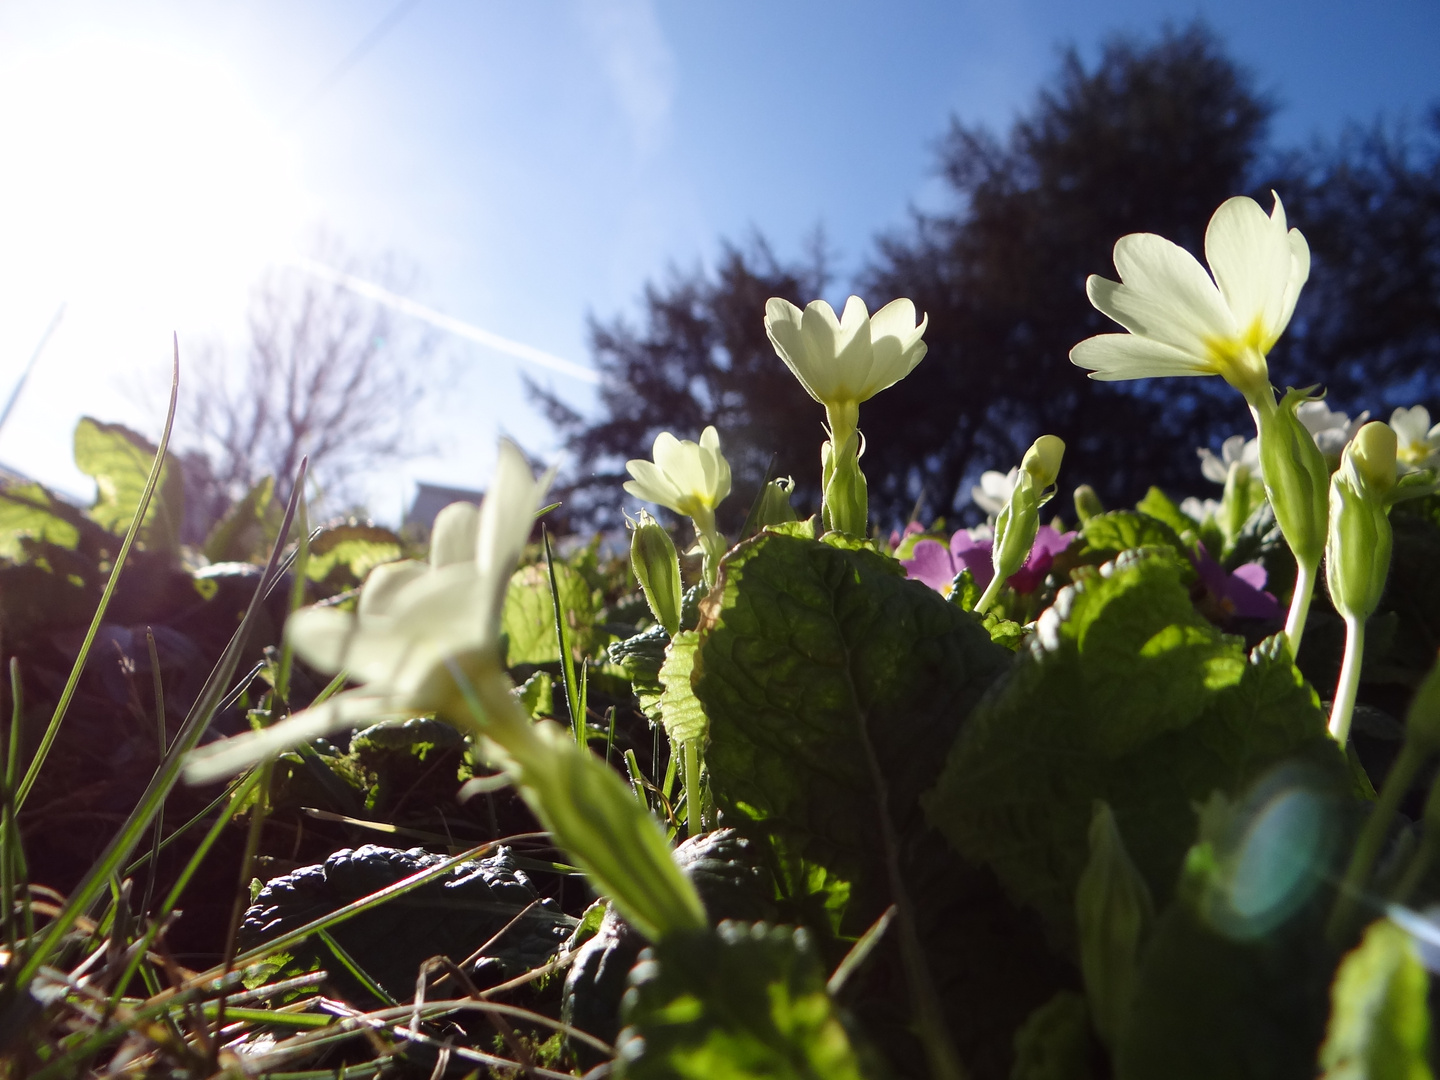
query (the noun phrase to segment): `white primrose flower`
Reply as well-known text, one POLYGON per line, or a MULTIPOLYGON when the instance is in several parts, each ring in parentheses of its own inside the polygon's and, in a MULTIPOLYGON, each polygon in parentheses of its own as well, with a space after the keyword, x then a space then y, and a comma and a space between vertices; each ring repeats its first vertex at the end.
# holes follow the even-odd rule
POLYGON ((713 585, 718 562, 727 546, 715 527, 715 508, 731 491, 731 468, 721 452, 718 433, 713 426, 706 426, 698 443, 678 439, 667 431, 656 436, 652 451, 654 462, 637 459, 627 461, 626 467, 633 479, 624 483, 625 491, 637 498, 659 504, 692 519, 700 548, 704 553, 704 576, 713 585))
POLYGON ((1193 496, 1184 498, 1178 506, 1182 513, 1200 525, 1217 518, 1222 508, 1221 502, 1214 499, 1206 499, 1202 500, 1193 496))
POLYGON ((1016 465, 1005 474, 995 470, 988 470, 982 473, 979 484, 971 488, 972 501, 989 515, 998 515, 1008 502, 1018 482, 1020 468, 1016 465))
POLYGON ((1440 463, 1440 422, 1430 427, 1430 414, 1425 406, 1417 405, 1409 409, 1401 407, 1394 410, 1389 425, 1395 432, 1398 442, 1397 459, 1403 471, 1410 471, 1424 469, 1440 463))
POLYGON ((1333 465, 1338 463, 1342 451, 1362 426, 1368 421, 1370 414, 1368 410, 1351 420, 1346 413, 1331 409, 1324 400, 1313 399, 1302 402, 1297 408, 1296 415, 1300 422, 1311 434, 1320 450, 1333 465))
POLYGON ((1114 262, 1122 280, 1118 283, 1094 274, 1087 279, 1087 295, 1097 309, 1123 326, 1129 333, 1096 335, 1079 343, 1071 351, 1072 362, 1091 371, 1091 378, 1110 381, 1159 376, 1221 375, 1252 402, 1272 403, 1266 356, 1289 322, 1300 291, 1310 274, 1310 250, 1300 231, 1287 228, 1282 201, 1277 194, 1269 216, 1254 200, 1238 195, 1219 206, 1207 228, 1204 247, 1211 274, 1188 251, 1153 233, 1124 235, 1114 246, 1114 262))
POLYGON ((637 498, 661 505, 692 519, 707 519, 713 523, 714 510, 731 491, 731 469, 721 452, 718 433, 714 426, 707 426, 702 433, 699 443, 678 439, 669 432, 662 432, 655 439, 652 451, 653 462, 640 459, 627 460, 626 469, 634 479, 624 482, 624 489, 637 498))
POLYGON ((1235 435, 1226 439, 1222 445, 1222 451, 1219 457, 1207 448, 1198 448, 1197 453, 1201 460, 1201 470, 1205 478, 1220 484, 1226 484, 1232 464, 1244 466, 1254 475, 1258 475, 1260 467, 1259 442, 1257 438, 1246 439, 1244 435, 1235 435))
POLYGON ((922 317, 917 326, 915 307, 911 299, 895 299, 870 316, 862 298, 851 295, 838 319, 826 300, 814 300, 803 310, 781 297, 767 300, 765 326, 773 347, 813 399, 825 406, 835 441, 840 447, 858 424, 858 405, 904 378, 925 356, 927 347, 922 338, 928 324, 928 316, 922 317))
POLYGON ((502 439, 496 473, 482 507, 454 504, 437 515, 428 564, 411 560, 379 565, 366 578, 354 613, 318 606, 297 610, 286 625, 286 638, 299 656, 325 673, 343 670, 361 686, 261 730, 212 744, 193 753, 185 769, 190 783, 202 783, 231 774, 286 748, 369 721, 460 710, 451 664, 474 678, 477 668, 504 670, 498 653, 501 610, 510 578, 533 526, 535 514, 555 472, 552 468, 536 481, 517 446, 502 439))

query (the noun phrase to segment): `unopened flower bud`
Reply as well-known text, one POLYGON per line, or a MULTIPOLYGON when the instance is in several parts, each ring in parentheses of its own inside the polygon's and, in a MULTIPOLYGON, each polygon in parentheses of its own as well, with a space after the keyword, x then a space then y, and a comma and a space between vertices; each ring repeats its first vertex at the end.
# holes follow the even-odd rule
POLYGON ((682 587, 677 551, 668 532, 645 511, 641 509, 639 519, 632 533, 631 566, 648 604, 657 621, 672 637, 680 626, 682 587))
POLYGON ((1394 431, 1389 425, 1378 421, 1365 424, 1356 434, 1346 450, 1354 462, 1356 469, 1376 493, 1382 495, 1388 494, 1396 484, 1398 439, 1394 431))
POLYGON ((862 438, 858 432, 852 432, 843 447, 838 450, 828 441, 822 449, 822 472, 824 483, 822 502, 822 519, 827 529, 858 537, 864 537, 868 529, 868 486, 858 461, 862 438))
POLYGON ((790 498, 794 488, 793 478, 783 477, 769 481, 761 492, 753 523, 755 532, 769 525, 774 525, 797 520, 797 516, 790 502, 790 498))
POLYGON ((1314 438, 1298 418, 1296 412, 1300 404, 1310 399, 1306 391, 1290 389, 1276 407, 1258 412, 1260 461, 1263 481, 1278 524, 1298 563, 1304 566, 1317 566, 1326 544, 1327 503, 1330 469, 1314 438))
POLYGON ((1377 607, 1384 588, 1391 558, 1392 532, 1388 517, 1387 492, 1370 483, 1369 473, 1377 464, 1361 465, 1358 441, 1346 446, 1340 467, 1331 479, 1329 498, 1329 529, 1326 547, 1326 577, 1334 607, 1343 617, 1363 622, 1377 607))
POLYGON ((1106 513, 1104 507, 1093 487, 1087 484, 1083 484, 1074 489, 1073 500, 1077 516, 1082 524, 1097 516, 1106 513))
POLYGON ((1100 800, 1095 801, 1089 832, 1090 857, 1077 885, 1076 904, 1082 974, 1096 1030, 1108 1046, 1115 1047, 1130 1009, 1138 974, 1140 948, 1154 916, 1153 903, 1147 884, 1129 857, 1109 806, 1100 800))
POLYGON ((1036 439, 1022 460, 1022 470, 1030 474, 1034 479, 1038 489, 1044 491, 1056 482, 1065 450, 1065 443, 1059 437, 1046 434, 1036 439))

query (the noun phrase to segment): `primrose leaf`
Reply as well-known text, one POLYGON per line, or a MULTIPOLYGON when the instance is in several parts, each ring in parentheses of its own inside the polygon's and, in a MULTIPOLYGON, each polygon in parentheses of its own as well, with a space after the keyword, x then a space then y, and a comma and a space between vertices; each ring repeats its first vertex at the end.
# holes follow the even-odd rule
POLYGON ((1236 941, 1209 927, 1183 899, 1160 916, 1146 951, 1127 1026, 1114 1056, 1115 1080, 1217 1080, 1312 1080, 1316 1075, 1316 1049, 1323 1038, 1329 985, 1336 958, 1321 933, 1324 903, 1317 903, 1260 938, 1236 941))
POLYGON ((768 837, 782 867, 782 887, 800 906, 814 912, 813 898, 841 936, 858 936, 893 901, 885 867, 885 832, 926 831, 918 809, 919 794, 932 783, 960 724, 986 688, 1011 659, 972 618, 921 583, 904 579, 890 557, 771 532, 745 543, 724 559, 718 593, 712 593, 702 625, 693 687, 711 722, 706 761, 714 797, 732 825, 747 820, 768 837))
MULTIPOLYGON (((516 571, 509 583, 502 618, 502 628, 509 640, 507 664, 511 667, 521 664, 559 663, 560 657, 549 574, 544 565, 529 565, 516 571)), ((566 632, 567 641, 580 657, 590 656, 606 636, 594 627, 597 608, 590 584, 580 572, 556 559, 554 569, 561 609, 567 621, 566 632)))
POLYGON ((1160 488, 1152 486, 1148 489, 1147 493, 1136 505, 1137 511, 1168 526, 1178 537, 1189 531, 1194 531, 1198 526, 1181 511, 1176 503, 1160 488))
POLYGON ((55 545, 67 549, 75 549, 79 541, 79 528, 71 518, 77 514, 37 482, 11 482, 0 483, 0 557, 22 562, 27 554, 21 538, 55 545))
POLYGON ((1111 806, 1128 849, 1160 908, 1173 892, 1176 875, 1196 832, 1195 804, 1217 790, 1232 792, 1281 758, 1302 753, 1324 764, 1344 768, 1314 694, 1285 655, 1259 648, 1248 662, 1239 639, 1225 637, 1193 610, 1174 561, 1161 554, 1132 553, 1061 592, 1009 674, 978 707, 954 746, 936 787, 925 797, 925 813, 962 855, 992 868, 1014 900, 1037 910, 1060 941, 1074 941, 1074 891, 1085 862, 1092 802, 1100 798, 1111 806))
MULTIPOLYGON (((128 527, 142 496, 158 448, 137 433, 119 424, 106 424, 84 416, 77 425, 74 436, 74 459, 77 467, 97 483, 97 499, 89 514, 94 521, 113 533, 123 534, 128 527)), ((142 524, 142 538, 149 547, 169 551, 177 550, 184 509, 183 472, 173 461, 167 461, 142 524)))
POLYGON ((700 636, 695 630, 680 631, 671 641, 658 676, 663 689, 659 699, 661 721, 669 738, 678 743, 704 738, 708 728, 708 719, 691 686, 691 678, 700 636))
MULTIPOLYGON (((476 966, 495 965, 503 975, 520 974, 547 961, 567 938, 576 921, 562 913, 552 898, 540 898, 526 874, 515 866, 512 850, 503 846, 491 857, 457 864, 440 877, 330 928, 333 937, 361 968, 397 1000, 408 1000, 413 994, 419 967, 430 957, 443 953, 458 963, 514 922, 476 966)), ((406 850, 366 845, 333 853, 322 864, 304 867, 268 882, 246 912, 239 936, 241 949, 254 947, 445 860, 418 848, 406 850)), ((282 976, 325 968, 350 997, 365 991, 342 971, 323 943, 312 938, 296 946, 282 976)))
POLYGON ((348 521, 325 528, 310 544, 305 576, 318 582, 339 573, 354 583, 360 582, 374 566, 403 558, 404 552, 402 539, 391 530, 364 522, 348 521))
POLYGON ((633 1080, 748 1080, 859 1080, 868 1074, 826 989, 824 969, 807 930, 723 921, 715 930, 668 935, 644 953, 632 972, 625 1000, 626 1026, 618 1042, 618 1075, 633 1080))
POLYGON ((1146 513, 1126 510, 1117 510, 1091 517, 1081 529, 1083 545, 1079 553, 1083 561, 1096 562, 1122 552, 1139 548, 1168 548, 1181 555, 1188 550, 1175 529, 1161 520, 1146 513))
POLYGON ((212 563, 244 561, 261 554, 272 544, 280 524, 280 506, 274 499, 274 477, 266 476, 253 486, 242 499, 231 506, 209 532, 203 544, 203 552, 212 563))
POLYGON ((657 624, 630 638, 611 644, 607 650, 608 659, 623 670, 631 682, 632 690, 637 698, 642 712, 654 722, 658 719, 659 701, 661 693, 660 670, 664 662, 669 636, 664 627, 657 624))
POLYGON ((1427 1060, 1429 1017, 1427 1006, 1428 977, 1411 936, 1385 918, 1370 925, 1360 945, 1344 957, 1333 982, 1331 1018, 1319 1061, 1326 1080, 1429 1080, 1433 1075, 1427 1060))

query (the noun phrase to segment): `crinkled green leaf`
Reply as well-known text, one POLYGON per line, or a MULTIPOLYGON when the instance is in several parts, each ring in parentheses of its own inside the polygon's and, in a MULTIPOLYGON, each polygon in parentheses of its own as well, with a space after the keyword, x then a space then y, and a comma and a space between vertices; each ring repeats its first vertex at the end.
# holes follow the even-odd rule
POLYGON ((1360 945, 1343 958, 1332 987, 1332 1010, 1326 1039, 1319 1056, 1326 1080, 1430 1080, 1433 1075, 1427 1059, 1429 1028, 1427 997, 1429 980, 1411 936, 1388 920, 1373 922, 1360 945))
POLYGON ((1168 526, 1178 538, 1186 532, 1195 530, 1196 526, 1179 508, 1177 504, 1160 488, 1152 486, 1136 505, 1137 511, 1168 526))
POLYGON ((1233 941, 1202 923, 1188 903, 1177 902, 1161 915, 1146 951, 1128 1025, 1114 1056, 1115 1080, 1313 1080, 1316 1074, 1316 1056, 1324 1031, 1329 983, 1336 957, 1326 945, 1321 930, 1325 905, 1320 902, 1260 939, 1233 941))
POLYGON ((611 644, 606 651, 610 661, 620 667, 630 680, 632 690, 638 700, 642 712, 655 723, 659 717, 659 700, 662 690, 659 677, 669 639, 664 627, 657 624, 630 638, 611 644))
POLYGON ((266 476, 251 488, 243 498, 231 506, 209 532, 203 544, 203 552, 212 563, 245 561, 267 554, 280 525, 281 507, 274 499, 274 477, 266 476))
POLYGON ((321 581, 339 572, 351 582, 359 583, 374 566, 404 557, 403 541, 392 530, 363 522, 350 521, 324 528, 310 544, 306 573, 311 580, 321 581))
POLYGON ((782 867, 782 888, 806 910, 824 909, 841 934, 858 935, 891 903, 882 839, 883 812, 896 833, 925 829, 918 810, 918 795, 933 782, 946 749, 979 696, 1011 659, 972 618, 921 583, 904 579, 894 559, 866 550, 849 550, 776 532, 748 541, 727 556, 703 624, 693 684, 711 724, 706 759, 713 795, 732 825, 749 820, 772 841, 782 867))
POLYGON ((927 815, 963 855, 991 867, 1014 899, 1037 910, 1061 940, 1074 940, 1074 890, 1086 858, 1086 836, 1094 799, 1110 803, 1129 850, 1160 907, 1172 892, 1177 871, 1195 834, 1194 802, 1203 802, 1213 790, 1233 791, 1279 759, 1301 752, 1344 768, 1314 694, 1288 659, 1262 648, 1247 661, 1240 639, 1225 637, 1193 610, 1172 559, 1138 555, 1121 559, 1061 592, 1008 676, 971 716, 925 804, 927 815))
POLYGON ((534 719, 554 716, 554 702, 553 697, 554 679, 548 672, 536 671, 517 690, 517 694, 528 714, 534 719))
MULTIPOLYGON (((510 580, 503 612, 502 629, 509 638, 507 665, 556 663, 560 658, 549 576, 544 565, 530 565, 517 570, 510 580)), ((598 606, 589 584, 580 572, 557 560, 554 569, 560 604, 567 620, 567 640, 580 657, 590 656, 603 643, 606 635, 594 626, 598 606)))
POLYGON ((645 953, 633 971, 625 1000, 626 1027, 619 1038, 618 1075, 636 1080, 761 1080, 858 1080, 868 1074, 825 987, 825 973, 806 930, 726 921, 713 931, 669 935, 645 953))
MULTIPOLYGON (((157 450, 156 446, 137 433, 119 424, 106 424, 84 416, 77 425, 74 436, 74 457, 77 467, 97 483, 97 498, 89 513, 92 519, 113 533, 123 534, 131 522, 144 491, 157 450)), ((151 549, 172 550, 177 549, 184 510, 183 471, 172 461, 166 461, 142 526, 141 538, 151 549)))
POLYGON ((79 539, 79 530, 74 522, 67 519, 66 508, 42 485, 32 482, 7 482, 0 485, 0 557, 20 562, 25 556, 22 537, 71 549, 75 548, 79 539))
POLYGON ((661 721, 669 738, 678 743, 704 738, 708 728, 708 721, 704 709, 693 691, 691 680, 696 651, 699 645, 699 634, 692 630, 679 632, 671 641, 658 676, 663 689, 659 699, 661 721))
MULTIPOLYGON (((1092 517, 1081 529, 1082 544, 1077 555, 1084 561, 1097 562, 1123 552, 1140 548, 1154 548, 1169 549, 1182 556, 1182 560, 1188 567, 1189 559, 1183 559, 1186 546, 1174 529, 1160 519, 1138 511, 1117 510, 1092 517)), ((1186 578, 1187 582, 1193 579, 1192 570, 1186 578)))

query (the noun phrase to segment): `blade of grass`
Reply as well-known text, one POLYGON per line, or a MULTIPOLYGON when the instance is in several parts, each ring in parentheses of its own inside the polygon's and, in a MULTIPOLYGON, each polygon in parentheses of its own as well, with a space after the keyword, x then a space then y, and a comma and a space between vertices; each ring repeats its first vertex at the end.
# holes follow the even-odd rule
MULTIPOLYGON (((153 679, 158 745, 157 762, 163 761, 167 748, 167 738, 163 683, 156 644, 152 628, 146 627, 147 645, 153 679)), ((163 838, 164 804, 162 800, 152 827, 151 855, 142 903, 140 910, 142 916, 149 912, 157 876, 159 850, 163 838)))
POLYGON ((248 774, 230 790, 228 803, 199 844, 164 899, 145 936, 145 949, 140 949, 117 982, 112 994, 112 1003, 117 1004, 159 929, 178 903, 185 889, 235 813, 244 806, 261 779, 261 775, 257 769, 248 774))
POLYGON ((0 1050, 7 1046, 15 1031, 13 1020, 16 1004, 41 966, 49 960, 82 913, 87 911, 112 873, 128 859, 155 816, 162 801, 179 778, 185 757, 207 728, 235 670, 267 590, 280 564, 281 546, 294 517, 299 493, 303 485, 306 462, 302 461, 276 545, 237 630, 211 672, 161 764, 124 825, 72 893, 66 904, 51 922, 37 946, 5 990, 12 999, 0 1013, 0 1050))
POLYGON ((15 813, 14 795, 18 761, 18 750, 23 712, 23 691, 18 658, 12 657, 9 664, 12 710, 10 724, 5 737, 5 759, 3 789, 3 818, 0 822, 0 893, 4 896, 3 928, 8 955, 13 958, 16 954, 15 905, 19 899, 16 852, 21 851, 21 840, 15 813))
POLYGON ((76 689, 94 640, 119 580, 133 543, 144 520, 165 463, 177 405, 179 376, 178 338, 175 337, 171 391, 165 423, 155 458, 133 518, 122 543, 96 610, 46 730, 15 795, 15 805, 17 813, 23 806, 53 745, 76 689))
POLYGON ((578 745, 585 747, 585 716, 583 710, 584 705, 580 689, 577 685, 574 658, 568 644, 565 628, 565 613, 561 604, 548 529, 543 524, 541 529, 543 546, 551 589, 557 639, 561 660, 564 693, 573 731, 578 745))
POLYGON ((395 1006, 399 1003, 341 946, 327 930, 321 929, 316 932, 316 936, 332 953, 340 963, 362 986, 368 992, 388 1006, 395 1006))

